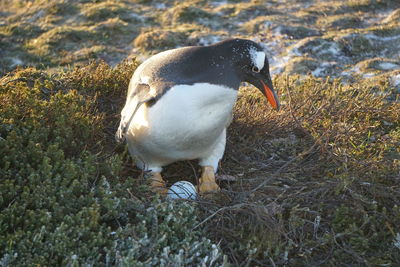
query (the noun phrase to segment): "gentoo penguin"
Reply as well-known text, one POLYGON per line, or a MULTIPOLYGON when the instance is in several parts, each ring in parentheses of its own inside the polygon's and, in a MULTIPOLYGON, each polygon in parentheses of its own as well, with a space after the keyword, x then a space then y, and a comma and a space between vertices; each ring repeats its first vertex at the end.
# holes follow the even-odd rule
POLYGON ((250 83, 259 89, 267 98, 272 107, 278 110, 280 105, 271 80, 268 61, 263 46, 253 41, 242 39, 231 39, 207 46, 197 46, 178 48, 162 52, 151 57, 142 63, 135 71, 130 81, 126 103, 121 113, 121 121, 116 134, 117 141, 126 140, 130 153, 135 160, 138 167, 149 172, 152 190, 163 194, 167 191, 164 180, 161 175, 162 167, 174 162, 184 160, 198 159, 203 171, 198 186, 198 192, 202 194, 220 190, 215 181, 215 174, 218 168, 218 164, 224 153, 226 141, 226 130, 231 120, 233 108, 237 98, 239 86, 243 82, 250 83))

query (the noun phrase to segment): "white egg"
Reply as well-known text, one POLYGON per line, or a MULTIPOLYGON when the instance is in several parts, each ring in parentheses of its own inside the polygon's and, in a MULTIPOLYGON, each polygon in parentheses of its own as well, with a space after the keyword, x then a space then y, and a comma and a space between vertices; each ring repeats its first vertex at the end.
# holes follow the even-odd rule
POLYGON ((197 193, 195 186, 191 183, 187 181, 180 181, 175 183, 169 188, 169 189, 167 193, 167 198, 170 199, 192 199, 192 200, 196 199, 197 193))

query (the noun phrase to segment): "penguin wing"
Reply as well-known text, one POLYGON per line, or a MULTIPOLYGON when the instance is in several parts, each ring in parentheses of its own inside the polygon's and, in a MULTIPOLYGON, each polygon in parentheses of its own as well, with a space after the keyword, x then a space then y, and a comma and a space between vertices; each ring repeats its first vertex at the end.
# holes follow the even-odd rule
POLYGON ((152 105, 171 87, 164 83, 155 83, 151 85, 144 83, 138 83, 133 82, 129 86, 127 98, 125 105, 121 112, 121 121, 115 136, 117 142, 121 142, 124 141, 126 132, 128 131, 130 124, 135 114, 142 104, 148 104, 152 105))

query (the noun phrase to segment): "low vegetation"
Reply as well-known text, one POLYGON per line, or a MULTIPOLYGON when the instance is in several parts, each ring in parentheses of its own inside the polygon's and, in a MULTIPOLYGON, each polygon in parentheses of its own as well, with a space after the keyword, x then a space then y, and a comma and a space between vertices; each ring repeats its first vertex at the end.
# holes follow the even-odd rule
MULTIPOLYGON (((130 0, 126 1, 5 0, 0 3, 0 266, 55 266, 59 265, 136 266, 400 266, 400 64, 398 56, 400 4, 396 0, 330 1, 213 1, 193 0, 183 6, 171 1, 130 0), (187 45, 205 45, 233 36, 258 39, 268 44, 275 86, 282 102, 282 111, 272 111, 263 96, 252 86, 242 86, 234 114, 234 119, 229 129, 226 153, 220 165, 218 181, 223 190, 212 199, 171 202, 151 193, 143 178, 143 173, 134 166, 125 146, 116 144, 114 138, 130 77, 141 59, 162 50, 187 45)), ((186 161, 167 166, 164 175, 170 184, 180 180, 197 181, 199 174, 196 162, 186 161)))
MULTIPOLYGON (((230 129, 226 156, 221 164, 222 193, 213 201, 183 202, 167 202, 152 195, 142 181, 141 171, 134 169, 125 148, 115 146, 113 133, 128 81, 136 63, 123 63, 112 69, 107 64, 94 62, 89 65, 54 74, 35 69, 20 69, 2 78, 0 95, 1 101, 1 206, 0 224, 3 238, 0 247, 3 252, 0 263, 5 266, 32 264, 146 264, 177 263, 195 265, 203 263, 219 265, 228 260, 233 263, 286 264, 382 264, 395 266, 400 263, 398 242, 400 230, 399 186, 400 154, 400 104, 386 99, 392 93, 385 83, 377 88, 363 84, 344 85, 339 81, 279 76, 274 82, 281 93, 284 108, 279 114, 270 110, 262 96, 252 88, 243 88, 235 112, 235 119, 230 129)), ((191 162, 181 162, 167 168, 166 177, 172 182, 183 177, 194 182, 198 173, 191 171, 191 162)))
POLYGON ((192 204, 183 202, 177 203, 166 202, 151 194, 134 175, 126 170, 126 153, 119 154, 107 149, 112 141, 108 132, 108 117, 117 115, 111 109, 116 98, 121 99, 135 64, 123 64, 112 70, 105 63, 94 64, 55 75, 34 69, 19 70, 1 80, 0 95, 0 146, 1 196, 0 201, 1 215, 0 266, 57 265, 150 265, 155 266, 176 264, 181 265, 223 264, 224 260, 220 248, 204 237, 201 228, 193 232, 192 227, 200 222, 199 212, 192 204))

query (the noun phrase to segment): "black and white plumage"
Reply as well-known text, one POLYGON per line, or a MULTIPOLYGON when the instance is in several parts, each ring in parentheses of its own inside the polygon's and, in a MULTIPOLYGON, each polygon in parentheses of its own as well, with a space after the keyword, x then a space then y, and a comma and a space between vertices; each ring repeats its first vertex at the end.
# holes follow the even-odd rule
POLYGON ((242 82, 248 82, 254 85, 266 96, 273 107, 279 110, 279 102, 272 85, 267 57, 261 44, 249 40, 239 39, 231 39, 209 46, 203 46, 185 47, 166 51, 153 56, 141 64, 135 72, 130 82, 125 106, 121 113, 121 121, 116 136, 117 140, 126 139, 130 153, 135 157, 138 167, 156 173, 161 172, 162 167, 176 161, 191 159, 199 159, 200 166, 211 166, 215 173, 224 152, 226 140, 226 129, 230 122, 232 110, 236 100, 239 87, 242 82))

